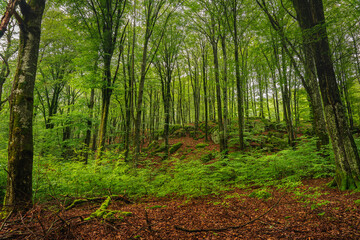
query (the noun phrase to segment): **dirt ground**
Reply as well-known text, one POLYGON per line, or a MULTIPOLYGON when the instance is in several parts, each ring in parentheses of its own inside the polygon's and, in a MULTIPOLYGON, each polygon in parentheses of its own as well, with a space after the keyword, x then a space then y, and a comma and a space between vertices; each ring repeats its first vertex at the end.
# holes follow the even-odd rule
POLYGON ((269 198, 250 197, 248 194, 258 189, 237 189, 217 195, 202 197, 193 199, 165 198, 161 199, 155 198, 142 199, 129 204, 120 200, 112 201, 108 208, 112 210, 119 210, 132 213, 131 217, 127 216, 122 220, 103 220, 95 218, 91 220, 84 220, 100 206, 102 202, 90 203, 66 210, 59 201, 36 206, 30 211, 24 215, 17 214, 2 222, 0 234, 0 239, 360 239, 360 205, 354 202, 360 198, 360 193, 343 192, 329 188, 325 185, 331 179, 305 180, 302 186, 295 191, 278 190, 269 188, 269 198))

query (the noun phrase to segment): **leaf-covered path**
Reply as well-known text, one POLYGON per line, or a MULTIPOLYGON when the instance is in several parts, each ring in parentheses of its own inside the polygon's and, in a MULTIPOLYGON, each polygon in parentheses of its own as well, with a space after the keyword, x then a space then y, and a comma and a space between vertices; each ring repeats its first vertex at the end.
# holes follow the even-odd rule
POLYGON ((216 196, 210 196, 191 199, 166 198, 162 199, 151 198, 138 200, 131 204, 127 204, 122 201, 112 201, 108 209, 132 212, 132 216, 127 216, 122 220, 112 220, 94 219, 89 221, 83 220, 99 208, 101 203, 87 203, 66 211, 59 202, 55 201, 46 205, 38 205, 24 216, 17 215, 7 219, 0 233, 0 239, 360 239, 360 193, 342 192, 326 187, 327 179, 304 181, 302 186, 288 191, 269 188, 267 190, 254 188, 246 189, 239 189, 229 192, 224 192, 216 196), (222 231, 210 231, 190 233, 179 230, 174 226, 195 230, 203 230, 242 226, 244 227, 222 231), (246 224, 272 208, 273 209, 254 222, 246 224))

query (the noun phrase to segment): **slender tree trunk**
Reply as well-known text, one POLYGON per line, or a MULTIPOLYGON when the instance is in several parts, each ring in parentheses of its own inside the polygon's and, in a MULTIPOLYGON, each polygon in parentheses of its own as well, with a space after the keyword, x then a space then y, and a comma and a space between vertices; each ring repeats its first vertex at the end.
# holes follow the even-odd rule
POLYGON ((227 139, 228 134, 227 130, 228 122, 228 95, 227 91, 228 85, 228 78, 227 69, 228 71, 227 60, 226 41, 226 40, 225 36, 221 36, 221 41, 223 56, 223 65, 224 63, 223 78, 224 83, 223 90, 223 103, 224 131, 223 136, 224 134, 224 150, 227 150, 227 139))
POLYGON ((219 128, 220 144, 220 152, 221 152, 225 150, 224 137, 223 115, 222 114, 221 92, 219 76, 219 71, 218 54, 218 50, 217 41, 213 40, 211 43, 213 51, 213 56, 215 76, 216 90, 217 107, 218 119, 217 118, 219 128))
POLYGON ((207 83, 207 76, 206 72, 207 64, 207 57, 206 46, 204 45, 202 45, 202 73, 203 83, 204 99, 205 125, 205 141, 208 142, 208 108, 207 83))
POLYGON ((264 114, 263 99, 263 88, 262 77, 259 72, 258 77, 258 83, 259 93, 259 97, 260 113, 260 118, 262 119, 264 118, 264 114))
POLYGON ((105 145, 108 117, 109 115, 110 101, 112 93, 111 84, 112 86, 111 67, 111 62, 112 54, 108 53, 104 58, 104 77, 103 81, 105 86, 102 89, 102 97, 101 116, 99 129, 98 140, 98 150, 96 158, 99 159, 101 156, 104 149, 105 145))
POLYGON ((271 122, 271 116, 270 107, 269 100, 269 96, 268 87, 269 89, 268 83, 268 79, 266 74, 265 79, 265 83, 266 99, 266 103, 268 115, 268 118, 271 122))
POLYGON ((84 143, 85 143, 84 156, 84 162, 86 165, 88 161, 89 149, 91 139, 91 135, 93 112, 94 105, 95 99, 95 91, 92 87, 91 91, 90 100, 88 107, 89 109, 89 118, 87 121, 87 128, 86 135, 84 143))
POLYGON ((4 203, 6 207, 17 210, 29 208, 32 203, 32 180, 33 158, 33 130, 32 126, 33 120, 34 87, 36 75, 41 31, 41 25, 42 17, 45 6, 45 0, 32 0, 27 3, 24 1, 19 4, 23 12, 23 25, 20 26, 20 41, 17 67, 14 79, 12 91, 10 99, 10 115, 9 134, 8 157, 8 170, 6 194, 4 203))
POLYGON ((149 38, 148 36, 145 36, 145 41, 143 49, 142 61, 141 66, 141 74, 138 92, 137 99, 136 116, 135 127, 135 131, 134 146, 136 147, 135 152, 135 157, 134 162, 136 163, 138 159, 138 157, 140 153, 141 141, 140 137, 141 125, 141 118, 142 108, 143 96, 145 81, 146 74, 147 58, 147 57, 149 38))

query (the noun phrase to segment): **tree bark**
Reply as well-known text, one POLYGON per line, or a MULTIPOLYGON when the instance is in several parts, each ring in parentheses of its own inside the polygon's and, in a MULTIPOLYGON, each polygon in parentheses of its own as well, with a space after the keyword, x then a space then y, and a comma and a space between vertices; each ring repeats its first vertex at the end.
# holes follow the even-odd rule
POLYGON ((328 132, 331 138, 333 148, 335 155, 336 166, 335 181, 338 187, 342 190, 360 188, 360 161, 359 154, 352 135, 349 128, 345 111, 340 95, 338 86, 331 57, 331 53, 325 23, 325 18, 322 0, 310 0, 306 1, 300 0, 292 0, 295 9, 297 13, 300 27, 304 30, 304 34, 309 34, 312 40, 312 48, 323 101, 328 132))
POLYGON ((218 48, 217 44, 218 44, 217 40, 212 40, 211 42, 213 53, 214 68, 215 74, 216 93, 218 120, 217 118, 219 128, 220 144, 220 152, 225 151, 224 136, 223 117, 222 112, 221 93, 219 76, 219 72, 218 53, 218 48))
POLYGON ((32 127, 34 94, 34 87, 36 76, 41 30, 41 24, 43 13, 45 6, 45 0, 30 0, 27 4, 24 0, 20 4, 23 15, 22 23, 20 23, 20 40, 18 60, 10 101, 10 115, 9 134, 8 157, 8 166, 7 187, 4 205, 10 208, 17 210, 29 208, 32 203, 32 180, 33 158, 33 134, 32 127))

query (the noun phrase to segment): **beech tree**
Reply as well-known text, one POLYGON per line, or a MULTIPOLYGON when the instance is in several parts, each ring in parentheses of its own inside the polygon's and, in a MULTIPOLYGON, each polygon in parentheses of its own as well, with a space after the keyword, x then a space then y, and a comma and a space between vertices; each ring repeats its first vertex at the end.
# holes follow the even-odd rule
POLYGON ((347 118, 343 104, 340 96, 339 89, 334 70, 325 22, 324 9, 322 0, 311 0, 307 1, 297 0, 292 0, 292 2, 297 14, 298 22, 304 34, 310 37, 312 41, 312 50, 320 86, 328 131, 331 138, 333 149, 335 154, 336 164, 335 182, 339 188, 343 190, 348 189, 360 188, 360 161, 359 154, 349 127, 347 118))
POLYGON ((100 157, 105 145, 105 141, 109 111, 110 103, 113 90, 113 86, 117 78, 121 56, 123 49, 124 36, 127 24, 124 26, 123 15, 127 4, 127 0, 111 0, 101 1, 86 0, 82 1, 74 1, 74 7, 84 22, 88 30, 88 33, 98 40, 101 59, 103 66, 102 70, 103 74, 103 80, 101 88, 102 96, 101 117, 98 138, 98 153, 97 158, 100 157), (112 73, 112 60, 117 47, 119 45, 116 70, 112 73), (120 32, 121 27, 124 27, 122 35, 120 32), (92 14, 87 14, 86 12, 90 12, 92 14))
POLYGON ((21 15, 16 13, 16 9, 9 10, 14 12, 19 23, 20 31, 20 40, 17 66, 10 98, 10 120, 9 133, 8 156, 8 171, 6 195, 4 203, 6 207, 13 209, 21 209, 30 207, 32 203, 32 180, 33 158, 33 125, 32 127, 33 118, 34 87, 36 76, 41 30, 41 23, 46 0, 26 0, 18 1, 21 12, 21 15))

